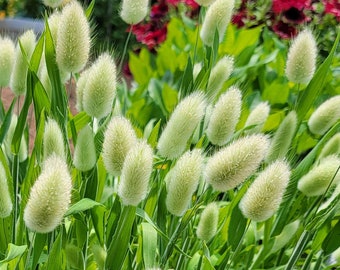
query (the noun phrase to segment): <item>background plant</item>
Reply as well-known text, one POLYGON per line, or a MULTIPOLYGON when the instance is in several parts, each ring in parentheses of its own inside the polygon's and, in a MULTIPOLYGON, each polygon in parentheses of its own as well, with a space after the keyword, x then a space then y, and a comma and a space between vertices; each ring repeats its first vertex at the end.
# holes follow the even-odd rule
MULTIPOLYGON (((332 96, 338 95, 336 71, 339 60, 337 51, 340 33, 323 62, 318 64, 312 79, 307 84, 295 84, 287 80, 285 72, 288 45, 277 38, 273 32, 262 26, 249 29, 238 29, 230 24, 223 39, 215 33, 212 47, 204 45, 199 38, 200 24, 195 21, 175 17, 169 21, 166 40, 157 49, 157 54, 143 47, 139 54, 129 53, 129 63, 134 80, 128 85, 123 78, 117 78, 112 65, 114 57, 107 52, 87 63, 84 71, 70 70, 65 80, 76 83, 79 111, 73 115, 70 110, 62 66, 56 62, 63 31, 58 31, 57 39, 46 17, 45 32, 37 39, 32 56, 27 55, 24 44, 16 43, 27 65, 25 97, 16 96, 7 111, 1 103, 0 158, 3 169, 0 174, 8 186, 0 191, 10 195, 13 207, 6 200, 3 204, 11 214, 0 219, 0 267, 26 269, 131 269, 171 268, 182 269, 286 269, 298 268, 331 269, 338 266, 339 200, 338 169, 339 151, 334 149, 329 158, 321 159, 330 143, 336 142, 340 126, 339 117, 330 120, 327 131, 319 135, 312 133, 307 120, 317 117, 319 105, 332 96), (236 111, 230 135, 217 143, 209 140, 216 131, 210 121, 210 115, 225 115, 216 110, 225 93, 236 92, 235 105, 230 108, 236 111), (309 183, 300 183, 301 179, 314 178, 308 174, 323 169, 325 162, 329 172, 317 196, 310 196, 297 188, 309 183), (216 64, 226 57, 232 60, 234 68, 216 89, 209 88, 216 64), (35 127, 34 149, 27 149, 28 111, 33 103, 35 127), (33 222, 45 221, 45 217, 62 219, 47 230, 38 230, 30 224, 31 210, 38 209, 33 222), (257 204, 261 210, 263 199, 269 208, 257 221, 249 214, 249 200, 254 200, 252 207, 257 204), (59 178, 61 172, 63 181, 72 180, 72 193, 67 185, 60 185, 57 193, 47 180, 59 178), (280 132, 292 134, 290 140, 284 142, 286 150, 275 155, 275 146, 285 138, 280 132), (253 119, 263 118, 264 109, 269 114, 262 128, 257 131, 256 121, 247 120, 251 114, 253 119), (46 91, 41 69, 45 64, 50 91, 46 91), (39 186, 43 191, 45 205, 33 200, 38 194, 39 186), (59 199, 63 201, 62 213, 52 211, 59 199), (107 105, 108 100, 111 109, 99 114, 91 113, 107 105), (296 124, 296 129, 287 131, 286 122, 296 124), (275 181, 284 180, 281 189, 267 179, 275 181), (271 189, 278 195, 273 198, 266 196, 271 189), (86 106, 104 98, 104 102, 98 102, 96 106, 86 106), (260 103, 260 117, 254 115, 260 103), (63 208, 72 194, 69 208, 63 208), (23 100, 22 108, 17 107, 18 100, 23 100), (265 153, 271 148, 270 160, 265 153)), ((90 18, 94 5, 93 1, 80 16, 90 18)), ((206 15, 202 8, 201 19, 206 15)))

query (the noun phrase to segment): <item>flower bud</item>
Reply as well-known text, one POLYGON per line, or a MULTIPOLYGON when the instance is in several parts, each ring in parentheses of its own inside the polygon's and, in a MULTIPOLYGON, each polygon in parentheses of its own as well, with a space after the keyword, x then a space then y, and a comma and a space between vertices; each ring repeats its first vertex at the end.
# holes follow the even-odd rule
POLYGON ((214 144, 219 146, 224 145, 233 134, 236 126, 239 120, 241 112, 242 99, 242 95, 239 89, 235 87, 231 87, 227 92, 221 95, 212 112, 209 122, 207 130, 207 136, 210 141, 214 144))
POLYGON ((340 95, 337 95, 327 100, 320 105, 313 113, 309 119, 308 124, 310 130, 313 134, 322 135, 336 123, 340 118, 340 95))
POLYGON ((239 204, 239 208, 245 217, 254 221, 259 222, 266 220, 273 216, 279 207, 282 200, 283 195, 288 184, 290 176, 290 170, 289 166, 286 162, 282 161, 276 161, 270 165, 263 171, 261 172, 248 189, 239 204))
POLYGON ((248 127, 255 126, 245 131, 246 134, 258 133, 261 132, 268 117, 270 112, 270 107, 268 103, 269 102, 261 102, 251 111, 247 119, 245 124, 245 128, 248 127))
POLYGON ((89 58, 90 44, 90 27, 82 7, 76 0, 72 1, 63 8, 58 29, 56 49, 56 60, 61 71, 66 72, 78 72, 83 69, 89 58))
POLYGON ((65 144, 62 132, 58 124, 55 120, 51 119, 50 119, 46 122, 45 126, 43 140, 43 150, 44 160, 45 160, 53 154, 55 154, 64 160, 66 156, 64 146, 65 144))
POLYGON ((114 61, 110 55, 105 53, 100 55, 96 62, 95 62, 85 74, 87 77, 85 87, 83 90, 83 107, 86 113, 91 116, 100 119, 108 115, 112 109, 113 105, 113 101, 116 93, 116 67, 114 61))
POLYGON ((74 165, 78 170, 83 171, 87 171, 91 169, 95 166, 97 158, 96 157, 96 152, 94 140, 94 135, 92 129, 87 125, 80 131, 78 137, 77 136, 77 141, 74 152, 74 159, 73 161, 74 165))
POLYGON ((118 177, 121 173, 124 161, 128 152, 137 142, 137 137, 133 128, 131 124, 127 119, 123 117, 118 116, 112 118, 110 122, 104 135, 104 138, 102 154, 104 164, 107 171, 111 174, 118 177))
POLYGON ((140 22, 146 17, 148 10, 149 1, 147 0, 123 0, 122 2, 122 6, 120 14, 120 16, 125 23, 129 24, 136 24, 140 22))
POLYGON ((309 82, 313 76, 315 71, 317 52, 317 47, 315 39, 311 31, 307 30, 303 30, 294 40, 289 49, 288 54, 285 72, 288 79, 295 83, 301 83, 305 84, 309 82))
POLYGON ((69 206, 71 199, 72 181, 67 165, 63 159, 55 155, 52 155, 45 161, 40 175, 35 182, 30 192, 30 196, 24 211, 24 220, 27 227, 31 230, 40 233, 47 233, 52 231, 62 222, 64 214, 65 214, 69 206))
POLYGON ((141 141, 136 144, 131 148, 126 157, 123 164, 122 173, 120 181, 118 187, 118 193, 124 205, 129 205, 136 206, 146 197, 148 189, 148 185, 150 177, 152 172, 153 158, 153 153, 152 149, 145 141, 141 141))
POLYGON ((196 3, 201 6, 208 6, 212 4, 212 3, 216 1, 214 0, 195 0, 196 3))
POLYGON ((5 218, 9 216, 11 214, 13 206, 11 198, 8 187, 8 183, 6 173, 4 168, 1 162, 0 163, 0 218, 5 218))
POLYGON ((240 138, 229 145, 223 148, 212 156, 208 161, 206 166, 205 175, 206 181, 217 191, 225 192, 236 187, 237 186, 254 173, 266 155, 269 144, 267 137, 261 134, 256 134, 240 138))
POLYGON ((203 93, 195 92, 180 101, 180 102, 175 109, 170 117, 170 118, 158 141, 158 149, 161 156, 171 159, 177 158, 184 152, 187 145, 188 141, 194 132, 196 128, 202 119, 203 118, 206 106, 206 102, 203 93))
POLYGON ((270 147, 267 154, 266 161, 267 163, 280 159, 284 158, 288 151, 291 145, 292 141, 294 137, 297 126, 297 116, 295 111, 291 111, 284 119, 275 133, 271 141, 270 147))
POLYGON ((327 156, 332 155, 340 155, 340 133, 337 133, 325 144, 321 152, 320 153, 318 158, 321 159, 327 156))
POLYGON ((63 2, 63 0, 43 0, 44 5, 47 6, 51 7, 52 8, 56 8, 60 6, 61 6, 61 5, 63 2))
POLYGON ((203 161, 203 157, 200 149, 195 149, 192 151, 188 151, 181 156, 178 160, 176 164, 171 170, 168 174, 167 183, 167 190, 166 205, 169 212, 174 215, 178 216, 182 216, 188 208, 190 204, 193 194, 197 188, 202 173, 203 161))
POLYGON ((26 93, 27 85, 26 81, 27 81, 28 66, 27 61, 29 62, 33 53, 35 46, 35 42, 36 36, 32 30, 28 30, 19 37, 19 42, 20 42, 25 53, 27 57, 27 60, 22 53, 21 47, 18 42, 15 53, 15 60, 10 80, 10 85, 11 89, 15 95, 21 95, 26 93))
POLYGON ((200 36, 204 44, 212 47, 216 31, 218 31, 219 37, 219 43, 224 39, 224 35, 231 18, 235 2, 234 0, 215 0, 209 7, 206 13, 201 29, 200 36))
POLYGON ((298 189, 308 197, 321 195, 325 193, 327 189, 330 184, 335 185, 339 183, 340 179, 340 174, 337 170, 340 165, 340 159, 336 156, 332 155, 326 157, 320 161, 320 163, 312 168, 309 172, 300 179, 298 183, 298 189), (336 172, 338 173, 335 175, 336 172))
POLYGON ((234 62, 234 58, 232 57, 226 56, 222 58, 221 58, 212 69, 211 72, 208 83, 207 89, 208 93, 210 93, 213 95, 218 93, 223 85, 228 79, 230 76, 233 70, 234 62))
POLYGON ((216 233, 218 228, 219 210, 219 209, 216 203, 209 203, 203 211, 200 218, 197 229, 196 233, 198 238, 205 241, 208 241, 214 237, 216 233))
POLYGON ((0 75, 1 73, 0 80, 0 88, 4 87, 9 85, 11 75, 13 66, 15 59, 14 57, 15 53, 15 47, 13 41, 7 37, 2 38, 0 35, 0 75))

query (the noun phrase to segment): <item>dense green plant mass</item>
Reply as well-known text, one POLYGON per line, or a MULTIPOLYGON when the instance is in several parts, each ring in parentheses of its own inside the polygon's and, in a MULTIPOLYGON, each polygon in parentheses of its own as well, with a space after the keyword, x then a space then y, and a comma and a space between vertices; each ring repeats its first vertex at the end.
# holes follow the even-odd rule
MULTIPOLYGON (((64 23, 61 30, 52 18, 46 18, 44 32, 37 39, 26 41, 27 33, 19 37, 16 47, 5 38, 0 38, 0 45, 16 55, 14 60, 0 50, 2 84, 25 85, 17 94, 8 108, 0 104, 0 269, 312 269, 334 269, 340 265, 338 236, 340 231, 340 165, 339 56, 338 47, 340 36, 339 30, 332 48, 321 61, 304 48, 314 48, 318 43, 312 32, 301 31, 301 35, 308 33, 308 39, 297 37, 292 44, 283 42, 264 26, 239 29, 232 25, 222 28, 214 19, 225 22, 221 16, 210 17, 208 21, 212 27, 212 43, 207 45, 201 40, 201 25, 227 0, 203 1, 208 6, 201 9, 198 21, 177 17, 172 18, 168 25, 167 39, 157 49, 157 53, 142 48, 139 54, 129 51, 129 65, 134 79, 127 81, 121 72, 122 64, 117 58, 125 59, 123 54, 103 52, 95 59, 89 60, 90 36, 89 19, 93 13, 94 1, 85 10, 75 1, 59 9, 58 19, 64 23), (68 97, 70 88, 76 89, 77 112, 71 111, 68 97), (17 67, 10 73, 4 71, 12 66, 17 67)), ((125 12, 137 12, 138 21, 145 15, 145 6, 125 12)))

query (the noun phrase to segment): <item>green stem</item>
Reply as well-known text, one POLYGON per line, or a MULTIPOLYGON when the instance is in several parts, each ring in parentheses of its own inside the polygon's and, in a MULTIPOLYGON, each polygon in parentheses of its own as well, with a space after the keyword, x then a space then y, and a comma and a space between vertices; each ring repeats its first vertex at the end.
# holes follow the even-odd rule
POLYGON ((32 238, 32 240, 28 251, 25 267, 25 269, 28 269, 29 263, 31 261, 30 258, 33 248, 35 240, 36 234, 36 232, 34 232, 32 238))
POLYGON ((19 206, 18 198, 19 188, 19 158, 18 154, 15 154, 13 157, 13 161, 12 174, 13 180, 14 200, 14 209, 13 218, 12 237, 12 243, 16 243, 16 225, 18 220, 19 206))
POLYGON ((118 72, 121 72, 122 70, 122 68, 124 60, 126 54, 129 41, 131 37, 132 31, 132 26, 130 26, 130 28, 127 39, 126 40, 124 47, 123 52, 120 63, 119 62, 118 72))

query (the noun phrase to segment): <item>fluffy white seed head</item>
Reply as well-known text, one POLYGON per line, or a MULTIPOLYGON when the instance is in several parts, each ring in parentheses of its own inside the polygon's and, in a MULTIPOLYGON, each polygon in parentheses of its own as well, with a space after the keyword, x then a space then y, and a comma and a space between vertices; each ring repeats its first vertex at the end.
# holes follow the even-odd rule
MULTIPOLYGON (((17 115, 13 114, 11 118, 11 122, 4 141, 4 148, 8 157, 12 162, 14 157, 11 146, 15 130, 17 125, 18 119, 17 115)), ((23 135, 21 139, 21 141, 18 156, 19 156, 19 160, 20 162, 25 161, 28 155, 28 151, 27 142, 25 136, 23 135)))
POLYGON ((87 78, 85 86, 83 90, 83 107, 86 113, 91 116, 100 119, 108 115, 111 111, 113 106, 113 102, 116 92, 116 67, 113 58, 107 53, 103 53, 105 54, 100 55, 96 62, 94 63, 86 73, 87 78))
POLYGON ((144 141, 142 141, 137 143, 131 148, 126 157, 123 164, 122 173, 120 181, 118 187, 118 193, 124 205, 129 205, 136 206, 146 197, 148 189, 148 185, 150 177, 152 172, 153 158, 153 153, 152 148, 144 141))
POLYGON ((172 114, 165 128, 162 133, 158 142, 158 149, 161 156, 171 159, 177 158, 184 152, 187 145, 188 141, 194 132, 196 128, 202 119, 205 113, 206 103, 203 93, 195 92, 180 101, 180 102, 175 109, 172 114))
POLYGON ((330 98, 321 104, 313 113, 309 119, 308 124, 310 131, 315 134, 322 135, 337 122, 340 118, 340 95, 338 95, 331 98, 330 98))
POLYGON ((51 7, 52 8, 56 8, 62 5, 63 1, 64 0, 43 0, 44 5, 47 6, 51 7))
POLYGON ((58 156, 63 159, 67 158, 66 157, 64 145, 65 145, 62 132, 57 122, 53 119, 48 119, 48 120, 45 125, 44 131, 43 142, 43 150, 44 160, 45 160, 49 157, 54 154, 58 156))
POLYGON ((247 135, 248 134, 257 133, 261 132, 268 117, 270 112, 270 107, 268 103, 269 102, 261 102, 251 111, 246 121, 245 126, 246 127, 255 126, 245 131, 247 135))
POLYGON ((140 22, 146 17, 148 10, 149 0, 123 0, 121 9, 120 16, 125 23, 130 24, 136 24, 140 22))
POLYGON ((58 31, 61 18, 61 16, 62 16, 60 12, 56 11, 50 15, 48 19, 48 23, 51 34, 54 44, 55 48, 58 40, 58 31))
POLYGON ((52 94, 52 86, 51 81, 49 77, 45 61, 43 61, 40 63, 39 72, 39 78, 46 92, 48 97, 51 98, 52 94))
POLYGON ((0 75, 1 73, 0 80, 0 88, 3 87, 8 86, 10 82, 10 79, 15 59, 15 46, 13 42, 10 38, 6 37, 1 37, 0 35, 0 75))
POLYGON ((212 46, 214 40, 215 32, 217 31, 219 35, 219 41, 221 42, 224 38, 225 32, 229 23, 231 19, 232 14, 235 2, 234 0, 215 0, 209 7, 205 16, 201 29, 200 36, 204 44, 208 46, 212 46))
POLYGON ((293 82, 297 83, 301 83, 305 84, 309 82, 313 76, 315 71, 317 52, 317 47, 315 39, 311 31, 309 30, 304 30, 295 38, 289 49, 288 54, 285 73, 288 79, 293 82))
POLYGON ((282 161, 276 161, 270 165, 263 171, 261 172, 251 185, 246 192, 244 196, 241 200, 239 206, 241 211, 245 217, 257 222, 260 222, 266 220, 274 215, 278 208, 282 200, 283 195, 288 184, 290 176, 290 170, 289 166, 286 162, 282 161))
POLYGON ((200 178, 202 174, 203 162, 203 157, 200 149, 195 149, 192 151, 188 151, 181 156, 178 160, 176 164, 171 170, 168 174, 169 174, 167 181, 167 190, 166 205, 169 212, 174 215, 178 216, 182 216, 188 208, 190 204, 193 194, 197 188, 200 178))
POLYGON ((19 37, 18 42, 15 53, 15 60, 10 80, 10 85, 11 89, 15 95, 21 95, 26 93, 27 86, 26 79, 27 81, 28 66, 27 62, 29 62, 33 53, 35 46, 36 40, 36 36, 32 30, 28 30, 19 37), (20 42, 25 53, 27 57, 27 60, 23 54, 20 47, 19 42, 20 42))
POLYGON ((217 102, 214 107, 211 115, 206 133, 208 138, 213 144, 218 145, 224 145, 233 134, 236 126, 239 120, 241 112, 242 99, 242 95, 240 90, 235 87, 231 87, 226 93, 222 94, 217 102))
POLYGON ((213 202, 213 203, 208 204, 203 211, 200 218, 197 229, 196 233, 198 238, 205 241, 208 241, 214 237, 216 233, 218 228, 219 210, 217 204, 213 202))
POLYGON ((266 155, 269 144, 267 137, 261 134, 255 134, 249 136, 240 138, 229 145, 223 148, 212 156, 207 163, 205 173, 205 179, 215 190, 224 192, 234 188, 237 186, 254 173, 266 155))
POLYGON ((97 158, 96 157, 96 152, 94 140, 94 134, 91 128, 87 125, 80 131, 78 136, 77 138, 77 142, 74 151, 74 157, 73 161, 74 165, 78 170, 83 171, 87 171, 91 169, 95 166, 97 158))
POLYGON ((216 1, 214 0, 195 0, 195 2, 201 6, 208 6, 212 4, 212 3, 216 1))
POLYGON ((80 75, 80 76, 77 82, 76 83, 76 107, 78 111, 82 111, 84 110, 83 105, 83 100, 84 90, 86 86, 88 78, 88 71, 90 70, 84 70, 80 75))
POLYGON ((211 72, 208 83, 207 90, 209 93, 213 95, 218 93, 225 82, 227 81, 231 74, 233 70, 234 62, 234 58, 229 56, 224 56, 224 57, 220 59, 212 69, 211 72))
POLYGON ((325 193, 328 187, 332 181, 332 186, 333 185, 337 185, 340 180, 340 171, 335 175, 337 171, 340 164, 340 158, 334 155, 330 155, 321 160, 319 164, 315 166, 305 175, 299 180, 298 185, 298 189, 308 197, 321 195, 325 193), (333 182, 332 180, 333 176, 334 178, 333 182))
POLYGON ((31 230, 40 233, 47 233, 52 231, 62 222, 63 217, 69 206, 71 200, 72 182, 71 177, 66 162, 56 155, 51 155, 45 162, 40 175, 31 189, 30 196, 24 211, 24 220, 27 227, 31 230))
POLYGON ((292 141, 294 137, 297 126, 297 115, 295 111, 291 111, 285 118, 282 122, 272 138, 269 150, 266 158, 266 162, 272 162, 278 159, 283 159, 286 155, 291 145, 292 141))
POLYGON ((57 36, 56 53, 56 59, 60 70, 66 72, 78 72, 83 69, 89 58, 90 44, 90 27, 82 7, 76 0, 72 1, 63 8, 60 19, 57 36))
POLYGON ((5 218, 9 216, 11 214, 13 206, 11 198, 8 187, 8 183, 6 173, 4 168, 1 162, 0 163, 0 218, 5 218))
POLYGON ((318 158, 321 159, 327 156, 332 155, 340 155, 340 133, 337 133, 325 144, 321 152, 320 153, 318 158))
POLYGON ((129 120, 121 116, 117 116, 112 118, 110 122, 104 135, 104 138, 102 154, 103 159, 106 170, 111 174, 118 177, 121 173, 124 161, 128 152, 137 142, 137 137, 135 132, 129 120))

